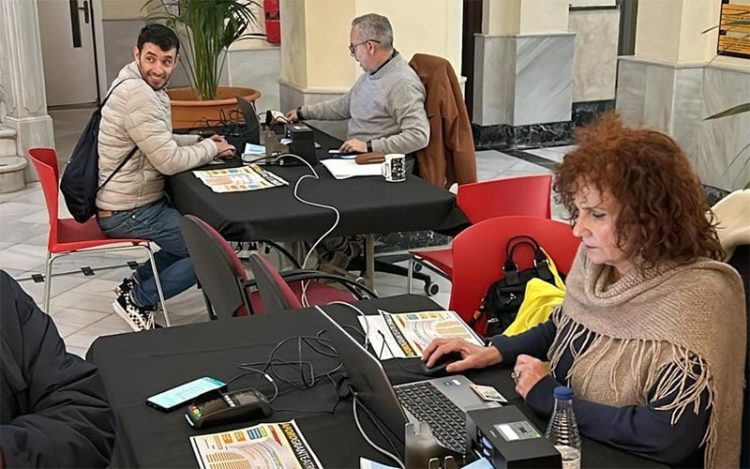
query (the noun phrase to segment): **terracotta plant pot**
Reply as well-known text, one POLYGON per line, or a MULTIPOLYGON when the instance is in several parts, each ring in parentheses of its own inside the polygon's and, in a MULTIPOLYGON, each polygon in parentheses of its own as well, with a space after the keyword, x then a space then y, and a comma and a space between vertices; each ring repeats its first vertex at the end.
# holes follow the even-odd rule
POLYGON ((195 99, 194 89, 187 87, 166 90, 171 102, 172 124, 174 129, 185 129, 220 125, 222 121, 222 112, 225 120, 232 118, 237 121, 242 121, 242 116, 237 112, 238 106, 234 95, 239 95, 252 102, 256 101, 261 96, 260 92, 254 89, 241 87, 219 87, 216 99, 200 101, 195 99))

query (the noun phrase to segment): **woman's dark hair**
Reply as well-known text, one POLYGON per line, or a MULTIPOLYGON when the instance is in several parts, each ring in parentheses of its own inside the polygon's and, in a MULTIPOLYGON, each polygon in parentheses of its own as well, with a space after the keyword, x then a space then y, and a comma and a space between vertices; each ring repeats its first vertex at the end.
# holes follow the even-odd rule
POLYGON ((138 51, 142 50, 145 43, 152 43, 159 47, 163 51, 168 51, 175 47, 178 54, 179 52, 180 44, 177 35, 172 29, 160 24, 153 23, 147 25, 142 28, 139 34, 137 43, 138 51))
POLYGON ((620 207, 616 217, 617 244, 630 259, 638 258, 641 262, 640 269, 654 268, 667 261, 688 262, 703 256, 721 260, 722 252, 715 228, 715 218, 708 205, 703 188, 684 152, 672 138, 658 131, 626 127, 615 113, 607 113, 590 126, 579 129, 576 134, 578 147, 567 154, 556 170, 554 187, 557 201, 565 206, 574 222, 578 215, 573 197, 583 184, 590 184, 602 193, 609 192, 620 207))

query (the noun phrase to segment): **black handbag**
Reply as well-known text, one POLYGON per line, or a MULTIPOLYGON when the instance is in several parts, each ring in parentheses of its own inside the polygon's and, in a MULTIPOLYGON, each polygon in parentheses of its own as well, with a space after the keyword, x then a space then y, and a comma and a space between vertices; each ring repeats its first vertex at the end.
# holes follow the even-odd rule
POLYGON ((549 267, 549 260, 537 241, 530 236, 522 235, 511 238, 507 243, 505 261, 502 267, 503 278, 494 282, 489 288, 477 312, 468 325, 473 326, 483 315, 487 320, 486 336, 491 336, 499 334, 512 324, 523 301, 527 282, 533 278, 539 278, 550 283, 554 283, 553 275, 549 267), (513 257, 518 247, 523 245, 531 247, 534 252, 534 266, 530 268, 520 271, 513 257))

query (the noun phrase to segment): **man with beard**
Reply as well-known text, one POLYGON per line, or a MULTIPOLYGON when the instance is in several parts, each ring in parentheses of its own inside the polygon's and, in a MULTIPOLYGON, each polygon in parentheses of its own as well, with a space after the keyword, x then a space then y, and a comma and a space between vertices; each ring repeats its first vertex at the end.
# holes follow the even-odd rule
MULTIPOLYGON (((99 161, 99 184, 103 183, 121 162, 134 150, 133 156, 96 195, 97 222, 107 236, 142 238, 155 242, 161 249, 154 255, 165 299, 172 297, 196 284, 193 265, 180 232, 180 214, 171 206, 164 192, 164 175, 171 175, 206 164, 216 157, 231 156, 235 149, 222 137, 217 135, 201 140, 197 135, 176 135, 172 133, 170 101, 164 89, 179 60, 179 40, 173 31, 163 25, 151 24, 141 29, 134 52, 134 61, 124 67, 112 84, 110 97, 103 108, 98 139, 99 161)), ((113 304, 114 311, 135 331, 153 327, 153 313, 159 300, 157 286, 148 262, 143 264, 115 290, 117 296, 113 304)))

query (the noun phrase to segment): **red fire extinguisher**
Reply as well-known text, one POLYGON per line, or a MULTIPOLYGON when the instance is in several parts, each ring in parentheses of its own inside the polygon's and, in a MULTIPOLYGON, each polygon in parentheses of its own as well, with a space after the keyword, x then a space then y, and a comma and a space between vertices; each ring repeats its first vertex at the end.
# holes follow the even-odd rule
POLYGON ((280 44, 280 17, 279 0, 264 0, 265 21, 266 37, 268 42, 274 44, 280 44))

